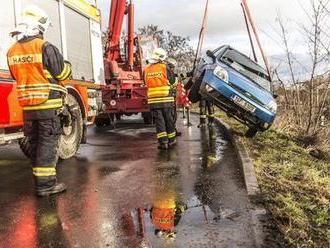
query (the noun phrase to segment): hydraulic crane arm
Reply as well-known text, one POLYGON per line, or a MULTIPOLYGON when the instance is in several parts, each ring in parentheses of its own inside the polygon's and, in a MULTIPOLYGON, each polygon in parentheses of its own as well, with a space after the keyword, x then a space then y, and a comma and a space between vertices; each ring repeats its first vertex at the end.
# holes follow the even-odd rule
POLYGON ((126 0, 112 0, 111 5, 111 7, 109 19, 109 25, 108 46, 107 56, 106 56, 108 61, 119 61, 121 60, 120 51, 120 41, 123 23, 124 18, 126 9, 126 0))
POLYGON ((128 59, 129 60, 125 61, 127 65, 129 70, 133 70, 134 58, 133 52, 134 48, 134 6, 131 0, 129 2, 125 0, 112 0, 111 5, 109 20, 109 32, 108 41, 109 47, 107 53, 107 60, 110 61, 123 62, 120 52, 120 48, 121 36, 123 24, 124 17, 127 13, 128 19, 128 37, 126 47, 128 55, 128 59))

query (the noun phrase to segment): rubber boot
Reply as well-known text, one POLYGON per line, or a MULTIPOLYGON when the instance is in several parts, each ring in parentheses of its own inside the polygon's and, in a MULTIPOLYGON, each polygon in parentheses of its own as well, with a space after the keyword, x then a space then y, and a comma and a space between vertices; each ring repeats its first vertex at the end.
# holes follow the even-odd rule
POLYGON ((214 123, 214 118, 212 117, 213 118, 209 118, 208 121, 208 126, 209 128, 213 128, 215 126, 214 123))
POLYGON ((205 128, 206 127, 206 123, 204 122, 200 122, 200 124, 196 127, 201 128, 205 128))
POLYGON ((161 150, 167 150, 169 146, 168 147, 168 143, 161 143, 158 145, 158 149, 161 150))
POLYGON ((51 195, 61 193, 65 191, 66 191, 67 187, 64 183, 56 183, 55 185, 49 188, 42 189, 38 189, 36 193, 38 195, 36 196, 42 197, 51 195))
POLYGON ((176 146, 177 142, 177 141, 178 140, 174 139, 170 141, 168 145, 170 146, 168 147, 172 147, 176 146))

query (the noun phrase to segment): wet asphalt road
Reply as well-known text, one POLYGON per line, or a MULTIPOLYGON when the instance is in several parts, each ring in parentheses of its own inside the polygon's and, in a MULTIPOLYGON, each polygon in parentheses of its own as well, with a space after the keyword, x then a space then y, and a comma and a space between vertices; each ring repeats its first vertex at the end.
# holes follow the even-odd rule
POLYGON ((29 162, 22 154, 16 144, 0 148, 0 247, 120 247, 255 247, 252 231, 249 211, 251 207, 246 195, 241 174, 238 168, 237 159, 232 147, 218 128, 201 130, 196 127, 197 119, 193 119, 193 126, 189 128, 183 125, 185 120, 178 120, 178 128, 183 134, 178 139, 178 146, 170 151, 158 151, 153 127, 145 127, 140 119, 132 119, 120 122, 115 130, 89 128, 88 144, 82 145, 76 157, 62 162, 58 165, 58 179, 68 185, 68 191, 62 195, 45 198, 38 198, 34 196, 32 175, 29 162), (175 228, 175 237, 169 237, 166 232, 155 234, 155 227, 151 219, 153 211, 161 202, 189 208, 178 216, 179 220, 175 228))

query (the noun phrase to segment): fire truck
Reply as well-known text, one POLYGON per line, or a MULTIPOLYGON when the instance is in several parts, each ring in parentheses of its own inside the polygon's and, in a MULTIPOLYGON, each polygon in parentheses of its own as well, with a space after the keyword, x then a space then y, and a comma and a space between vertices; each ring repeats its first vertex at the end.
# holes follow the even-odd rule
MULTIPOLYGON (((87 124, 94 123, 98 126, 108 125, 112 123, 123 115, 129 115, 141 113, 145 123, 152 123, 152 118, 147 101, 147 89, 143 81, 143 71, 152 52, 159 45, 157 40, 153 37, 147 36, 136 36, 134 29, 134 5, 132 0, 112 0, 110 9, 109 24, 109 31, 105 39, 105 48, 103 50, 100 11, 96 8, 96 0, 8 0, 3 3, 0 12, 1 17, 0 28, 1 34, 9 34, 19 21, 21 11, 26 5, 35 4, 46 11, 51 19, 52 25, 46 33, 44 38, 59 48, 65 59, 72 63, 73 75, 72 79, 64 82, 69 93, 67 97, 67 105, 70 113, 76 113, 71 115, 71 125, 63 128, 64 132, 60 139, 58 153, 60 158, 65 159, 72 157, 78 149, 80 144, 86 141, 87 124), (126 15, 127 17, 127 34, 122 36, 123 24, 126 15)), ((28 138, 23 136, 22 125, 22 110, 17 101, 16 83, 11 77, 7 66, 6 53, 11 44, 16 41, 6 35, 1 35, 0 40, 0 144, 5 144, 13 140, 18 140, 22 151, 29 157, 31 146, 28 138)))
POLYGON ((86 140, 86 131, 88 123, 93 123, 102 104, 101 100, 100 86, 105 83, 100 13, 93 1, 77 0, 6 0, 1 3, 0 14, 1 18, 0 25, 0 115, 0 144, 5 144, 13 140, 18 140, 22 151, 29 157, 31 150, 30 142, 28 138, 24 137, 22 127, 23 123, 22 114, 22 110, 17 100, 16 82, 11 78, 7 65, 6 54, 8 48, 16 41, 9 36, 9 32, 13 30, 16 24, 20 22, 20 14, 23 8, 28 5, 35 4, 46 11, 49 14, 52 24, 45 35, 45 39, 58 47, 65 59, 71 62, 73 71, 72 79, 68 80, 64 82, 68 92, 66 103, 69 113, 76 112, 71 117, 71 121, 69 126, 63 128, 63 134, 60 139, 58 153, 60 158, 65 159, 72 157, 78 149, 80 144, 86 140))

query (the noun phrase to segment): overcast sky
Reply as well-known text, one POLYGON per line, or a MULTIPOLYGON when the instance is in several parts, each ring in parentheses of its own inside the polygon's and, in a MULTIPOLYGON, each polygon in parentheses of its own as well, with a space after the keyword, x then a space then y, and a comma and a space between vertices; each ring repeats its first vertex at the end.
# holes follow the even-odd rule
MULTIPOLYGON (((136 28, 151 24, 157 25, 178 35, 190 37, 192 46, 196 46, 206 0, 135 0, 136 16, 136 28)), ((300 32, 294 28, 295 23, 306 23, 307 19, 301 6, 309 6, 310 0, 248 0, 249 6, 257 25, 263 46, 269 56, 283 53, 283 51, 274 40, 280 40, 276 35, 275 29, 278 25, 276 23, 276 18, 279 12, 283 20, 287 21, 290 28, 290 40, 295 49, 295 52, 304 53, 305 45, 301 41, 300 32)), ((213 49, 223 44, 229 44, 242 51, 250 55, 251 51, 244 21, 240 4, 240 0, 210 0, 209 22, 205 39, 204 51, 209 48, 213 49)), ((104 27, 107 23, 111 0, 98 0, 99 7, 101 8, 104 21, 103 25, 104 27)))

